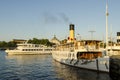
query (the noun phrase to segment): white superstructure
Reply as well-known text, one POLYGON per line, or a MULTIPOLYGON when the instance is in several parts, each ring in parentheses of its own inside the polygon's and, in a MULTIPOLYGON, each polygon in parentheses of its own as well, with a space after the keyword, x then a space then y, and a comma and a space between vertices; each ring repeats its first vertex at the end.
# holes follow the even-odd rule
POLYGON ((56 47, 52 54, 53 58, 54 59, 59 62, 65 64, 73 66, 87 69, 101 71, 105 72, 109 72, 109 56, 104 56, 107 55, 103 53, 103 48, 100 48, 100 41, 96 40, 82 40, 80 41, 72 42, 70 43, 62 44, 58 46, 56 46, 56 47))
POLYGON ((113 43, 111 43, 107 48, 108 52, 107 50, 109 56, 116 55, 120 55, 120 44, 118 43, 111 44, 113 43))
POLYGON ((16 48, 12 50, 5 50, 6 53, 10 55, 17 54, 51 54, 52 50, 52 49, 53 48, 42 45, 36 44, 31 44, 25 43, 23 44, 17 44, 17 48, 16 48))

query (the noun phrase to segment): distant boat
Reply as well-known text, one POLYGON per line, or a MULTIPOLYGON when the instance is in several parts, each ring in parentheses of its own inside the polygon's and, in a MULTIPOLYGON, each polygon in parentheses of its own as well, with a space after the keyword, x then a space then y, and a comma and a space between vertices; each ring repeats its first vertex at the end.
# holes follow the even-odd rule
POLYGON ((57 61, 58 62, 68 65, 81 68, 93 70, 98 71, 105 72, 109 72, 109 56, 105 55, 103 51, 104 51, 104 48, 101 48, 100 45, 101 41, 99 40, 76 40, 74 37, 74 25, 72 24, 70 24, 70 36, 68 38, 67 42, 56 46, 54 51, 52 53, 53 59, 57 61))
POLYGON ((51 54, 52 50, 52 47, 48 47, 43 45, 36 44, 32 44, 25 43, 21 44, 17 44, 17 48, 16 48, 12 50, 10 50, 8 49, 4 51, 9 55, 20 54, 51 54))
POLYGON ((120 55, 120 44, 115 44, 111 46, 109 46, 107 47, 109 56, 116 55, 120 55))

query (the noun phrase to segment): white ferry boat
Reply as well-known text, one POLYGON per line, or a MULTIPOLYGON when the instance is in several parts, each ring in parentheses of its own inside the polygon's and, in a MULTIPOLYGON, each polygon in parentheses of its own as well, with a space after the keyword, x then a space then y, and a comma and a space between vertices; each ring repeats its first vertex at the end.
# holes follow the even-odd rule
POLYGON ((51 54, 52 50, 52 49, 53 48, 42 45, 36 44, 31 44, 25 43, 23 44, 17 44, 17 48, 16 48, 12 50, 8 50, 8 49, 4 51, 9 55, 20 54, 51 54))
POLYGON ((116 44, 112 46, 108 46, 107 50, 108 48, 108 52, 109 56, 116 55, 120 55, 120 44, 116 44))
POLYGON ((116 41, 118 42, 113 42, 111 36, 110 38, 110 42, 107 48, 108 49, 108 53, 110 56, 113 55, 120 55, 120 32, 117 32, 117 37, 116 41))
POLYGON ((69 37, 67 42, 63 44, 61 44, 55 47, 55 49, 52 53, 53 59, 61 63, 66 64, 72 66, 83 68, 87 69, 100 71, 105 72, 109 72, 109 56, 105 56, 107 55, 103 53, 104 49, 100 47, 100 42, 102 41, 98 40, 81 40, 77 41, 74 37, 74 25, 72 24, 70 24, 70 37, 69 37))

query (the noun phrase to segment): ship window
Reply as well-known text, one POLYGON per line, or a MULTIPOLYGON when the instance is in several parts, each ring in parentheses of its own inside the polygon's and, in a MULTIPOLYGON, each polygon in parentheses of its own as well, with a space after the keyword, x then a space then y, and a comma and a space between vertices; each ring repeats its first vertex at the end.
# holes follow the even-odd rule
POLYGON ((83 53, 79 52, 77 52, 77 58, 79 59, 81 55, 82 57, 83 53))
POLYGON ((117 42, 120 42, 120 39, 118 39, 117 42))
POLYGON ((120 36, 120 32, 117 32, 117 36, 120 36))
POLYGON ((42 51, 42 49, 39 49, 39 51, 42 51))

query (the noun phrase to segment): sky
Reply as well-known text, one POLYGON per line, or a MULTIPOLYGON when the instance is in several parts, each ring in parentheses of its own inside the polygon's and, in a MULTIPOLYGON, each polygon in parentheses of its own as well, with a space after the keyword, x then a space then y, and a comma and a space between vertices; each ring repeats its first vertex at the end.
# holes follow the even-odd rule
MULTIPOLYGON (((40 39, 43 38, 52 39, 54 35, 60 40, 61 40, 68 37, 69 35, 69 24, 71 24, 71 23, 75 25, 75 35, 80 34, 81 38, 83 39, 87 38, 91 38, 91 33, 88 31, 95 31, 93 34, 94 39, 105 39, 105 20, 106 0, 0 0, 0 41, 9 41, 13 39, 29 39, 36 38, 40 39)), ((109 37, 111 33, 112 35, 112 36, 115 40, 116 36, 116 32, 120 32, 120 4, 120 0, 108 0, 108 8, 109 14, 108 19, 109 37)))

